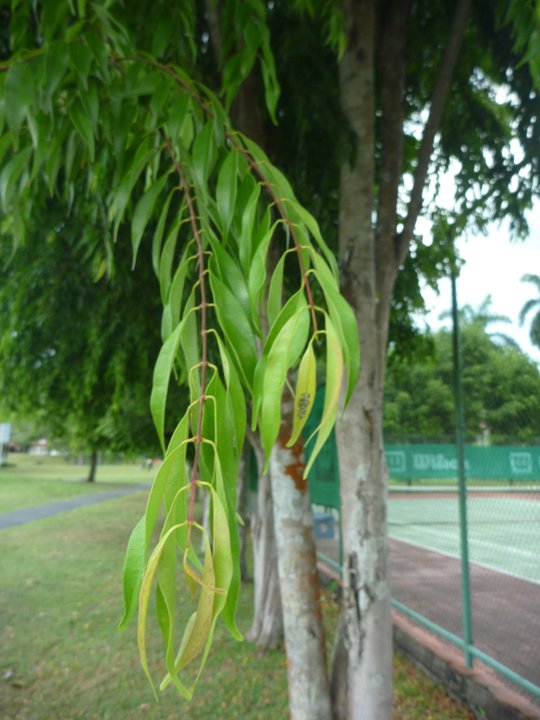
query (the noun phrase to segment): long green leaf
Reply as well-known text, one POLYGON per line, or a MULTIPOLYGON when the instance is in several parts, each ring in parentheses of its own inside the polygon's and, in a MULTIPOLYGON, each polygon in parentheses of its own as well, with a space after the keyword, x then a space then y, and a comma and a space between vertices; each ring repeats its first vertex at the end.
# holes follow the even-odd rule
POLYGON ((146 551, 145 535, 146 517, 143 515, 131 533, 128 543, 124 562, 123 577, 123 581, 124 601, 125 609, 123 617, 118 625, 118 629, 123 629, 132 617, 136 609, 140 587, 144 570, 146 551))
POLYGON ((278 436, 281 420, 281 398, 288 370, 300 347, 300 353, 305 343, 310 321, 307 307, 302 307, 283 326, 269 351, 264 376, 264 390, 262 398, 260 415, 261 437, 262 443, 266 456, 266 464, 268 464, 271 450, 278 436))
POLYGON ((234 214, 237 191, 237 179, 238 157, 237 152, 230 152, 221 166, 217 181, 216 193, 217 207, 221 219, 223 236, 227 237, 234 214))
POLYGON ((360 352, 358 330, 358 324, 354 312, 351 307, 340 293, 336 278, 331 272, 327 265, 318 253, 312 251, 312 257, 316 276, 324 294, 330 316, 335 328, 339 335, 344 353, 347 370, 347 387, 344 406, 348 403, 356 385, 360 370, 360 352))
POLYGON ((164 188, 168 177, 168 172, 151 185, 151 186, 140 199, 135 208, 132 219, 131 228, 132 251, 133 257, 132 264, 132 268, 135 267, 139 246, 145 229, 152 215, 157 200, 164 188))
POLYGON ((214 143, 214 137, 211 123, 207 123, 198 134, 194 142, 192 152, 193 174, 198 186, 199 192, 205 193, 208 180, 216 158, 216 151, 214 143))
POLYGON ((173 332, 164 343, 161 349, 154 369, 152 390, 151 394, 150 405, 153 419, 162 448, 165 449, 164 427, 166 406, 170 377, 179 346, 188 316, 184 318, 173 332))
POLYGON ((94 129, 92 125, 91 119, 87 113, 86 113, 80 100, 76 99, 70 108, 69 115, 77 131, 88 148, 89 158, 90 162, 93 162, 95 157, 95 148, 94 129))
POLYGON ((343 358, 340 340, 330 318, 327 314, 325 319, 326 335, 326 374, 325 397, 321 422, 307 442, 317 433, 317 438, 304 472, 304 477, 307 477, 312 465, 335 425, 344 370, 343 358))
POLYGON ((231 353, 237 361, 239 369, 247 386, 251 387, 253 380, 253 376, 257 362, 257 355, 254 331, 240 303, 226 285, 214 274, 210 274, 210 281, 215 302, 218 319, 229 346, 231 353))

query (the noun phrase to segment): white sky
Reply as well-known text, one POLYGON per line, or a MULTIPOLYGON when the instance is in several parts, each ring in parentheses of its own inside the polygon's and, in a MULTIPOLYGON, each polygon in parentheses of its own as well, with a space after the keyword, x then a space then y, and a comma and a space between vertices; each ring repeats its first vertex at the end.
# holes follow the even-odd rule
MULTIPOLYGON (((493 225, 486 235, 461 237, 457 242, 459 253, 465 262, 457 281, 458 302, 460 306, 468 304, 476 309, 490 293, 492 297, 491 313, 509 316, 511 323, 489 325, 490 332, 502 332, 514 338, 522 349, 536 361, 540 363, 540 350, 530 344, 527 325, 519 327, 519 312, 529 298, 537 297, 535 287, 530 283, 521 282, 521 277, 527 273, 540 275, 540 200, 535 205, 529 216, 530 233, 526 240, 509 242, 508 228, 503 225, 493 225)), ((429 287, 424 290, 425 303, 431 310, 426 319, 418 321, 421 328, 426 321, 432 329, 445 325, 450 321, 439 321, 439 315, 451 306, 450 280, 441 280, 438 297, 429 287)))

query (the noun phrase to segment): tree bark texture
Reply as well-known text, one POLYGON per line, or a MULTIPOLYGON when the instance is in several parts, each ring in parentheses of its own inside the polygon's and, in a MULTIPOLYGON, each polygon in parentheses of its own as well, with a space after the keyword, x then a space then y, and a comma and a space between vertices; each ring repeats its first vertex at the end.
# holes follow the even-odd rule
POLYGON ((252 625, 247 635, 247 639, 264 649, 278 646, 283 641, 283 617, 278 570, 272 491, 269 473, 262 473, 264 462, 264 454, 258 435, 250 434, 250 441, 257 457, 258 473, 257 508, 250 518, 253 554, 254 606, 254 617, 252 625))
MULTIPOLYGON (((385 720, 391 717, 392 693, 392 647, 390 602, 387 575, 386 481, 382 436, 382 371, 385 360, 379 349, 385 345, 386 328, 378 311, 377 264, 381 259, 377 256, 373 216, 375 176, 375 41, 376 29, 375 4, 370 0, 346 3, 348 46, 340 67, 340 84, 343 109, 356 136, 355 162, 342 164, 340 194, 340 256, 343 292, 356 310, 362 349, 361 370, 359 383, 338 428, 338 444, 340 468, 344 587, 339 631, 334 653, 332 676, 332 694, 335 716, 341 720, 385 720)), ((386 259, 395 266, 395 256, 386 259)))
POLYGON ((354 160, 342 165, 340 195, 340 262, 342 273, 342 290, 354 308, 358 322, 361 348, 361 372, 358 385, 338 428, 343 546, 343 602, 332 672, 332 696, 335 715, 339 720, 387 720, 391 719, 392 681, 392 652, 390 598, 388 585, 387 502, 387 474, 383 443, 383 392, 391 299, 398 272, 405 259, 420 209, 427 171, 464 28, 469 0, 459 0, 433 91, 430 112, 420 146, 413 189, 402 233, 397 232, 397 207, 403 160, 404 97, 406 84, 407 23, 411 4, 409 0, 344 0, 348 45, 340 66, 340 91, 343 110, 356 137, 354 160), (375 137, 376 109, 379 114, 379 135, 375 137))
POLYGON ((286 447, 292 425, 293 402, 288 397, 283 404, 281 433, 272 453, 270 462, 279 572, 286 643, 289 702, 289 709, 291 720, 331 720, 331 711, 325 642, 320 601, 320 589, 316 563, 316 555, 311 504, 307 483, 303 478, 305 466, 302 442, 298 442, 291 448, 286 447))

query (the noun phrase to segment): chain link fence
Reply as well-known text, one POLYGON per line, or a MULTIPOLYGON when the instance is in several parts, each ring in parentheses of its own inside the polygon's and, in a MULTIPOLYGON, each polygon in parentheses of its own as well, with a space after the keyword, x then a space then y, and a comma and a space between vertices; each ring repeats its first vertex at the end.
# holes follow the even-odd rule
MULTIPOLYGON (((433 352, 418 360, 389 368, 386 387, 385 450, 389 476, 389 530, 392 603, 396 609, 461 649, 468 667, 480 662, 540 705, 540 488, 540 373, 537 365, 513 342, 490 336, 486 320, 461 315, 459 336, 450 329, 433 333, 433 352)), ((331 437, 321 458, 316 462, 310 480, 319 553, 336 572, 340 572, 338 463, 335 439, 331 437)))

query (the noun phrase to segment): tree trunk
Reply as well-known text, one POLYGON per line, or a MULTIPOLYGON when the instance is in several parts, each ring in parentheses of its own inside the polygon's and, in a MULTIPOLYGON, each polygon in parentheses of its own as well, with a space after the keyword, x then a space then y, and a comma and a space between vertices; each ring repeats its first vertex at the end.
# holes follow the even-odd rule
POLYGON ((286 643, 290 718, 294 720, 331 720, 331 709, 326 659, 326 651, 321 609, 319 580, 316 567, 316 556, 311 505, 307 483, 303 478, 305 466, 302 444, 300 440, 291 448, 286 447, 292 425, 293 401, 289 398, 284 402, 282 411, 283 421, 280 436, 271 456, 270 465, 278 557, 278 562, 286 643))
POLYGON ((87 482, 91 483, 95 482, 98 460, 98 449, 94 448, 91 453, 90 467, 89 472, 87 479, 87 482))
POLYGON ((278 646, 283 638, 283 618, 277 560, 277 550, 274 523, 272 492, 269 473, 262 474, 264 455, 258 435, 250 434, 250 441, 257 457, 258 475, 257 509, 251 516, 250 521, 253 551, 254 591, 254 617, 252 626, 247 634, 247 639, 264 649, 278 646))
POLYGON ((392 701, 392 643, 389 589, 387 579, 387 555, 386 494, 387 488, 381 429, 382 408, 379 394, 369 381, 375 374, 374 367, 368 368, 365 353, 363 377, 343 417, 341 430, 338 434, 341 492, 341 516, 344 552, 343 561, 343 598, 338 639, 335 650, 332 678, 332 690, 336 717, 340 719, 384 720, 391 717, 392 701))
POLYGON ((391 298, 400 265, 405 261, 422 201, 422 196, 434 143, 461 44, 471 0, 457 1, 447 43, 431 95, 431 104, 417 158, 413 187, 402 232, 397 232, 398 193, 403 163, 403 132, 407 34, 410 0, 390 0, 383 4, 370 0, 343 0, 348 42, 340 67, 340 92, 342 107, 356 139, 354 162, 342 165, 340 189, 340 263, 342 271, 342 290, 356 312, 362 349, 361 379, 338 429, 344 562, 344 587, 342 613, 332 672, 332 696, 337 719, 385 720, 391 718, 392 656, 390 600, 387 578, 387 476, 382 435, 384 379, 391 298), (377 176, 375 172, 375 65, 378 69, 380 146, 377 176), (377 58, 375 54, 376 28, 380 30, 377 58))
MULTIPOLYGON (((375 97, 374 86, 375 4, 370 0, 348 0, 345 8, 349 43, 340 67, 340 85, 342 106, 356 137, 356 154, 354 164, 344 163, 341 174, 340 205, 340 261, 342 272, 342 291, 356 311, 362 348, 362 363, 359 383, 338 428, 338 443, 340 470, 344 586, 339 631, 334 653, 331 685, 335 717, 341 720, 388 720, 391 716, 392 694, 392 645, 390 603, 387 574, 386 480, 382 436, 382 385, 385 339, 386 327, 379 312, 376 244, 373 217, 375 176, 375 97)), ((392 267, 397 261, 387 256, 386 261, 392 267)))
POLYGON ((240 463, 237 488, 237 513, 243 522, 239 526, 240 564, 240 573, 242 582, 247 582, 250 578, 247 561, 247 552, 249 521, 248 501, 249 495, 249 478, 250 456, 251 444, 245 440, 240 463))

